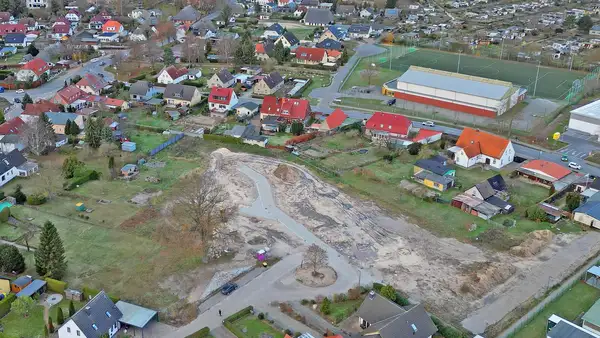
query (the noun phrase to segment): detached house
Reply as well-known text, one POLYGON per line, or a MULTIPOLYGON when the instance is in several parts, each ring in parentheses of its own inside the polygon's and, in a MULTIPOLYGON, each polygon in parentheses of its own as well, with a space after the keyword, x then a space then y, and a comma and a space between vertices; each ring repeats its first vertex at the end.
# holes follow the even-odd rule
POLYGON ((298 47, 295 51, 295 62, 301 64, 316 65, 323 64, 328 62, 328 56, 326 50, 322 48, 298 47))
POLYGON ((183 25, 190 25, 201 19, 201 15, 195 8, 190 5, 189 5, 180 10, 179 13, 174 16, 173 16, 171 20, 176 23, 183 25))
POLYGON ((359 39, 368 39, 372 32, 372 27, 371 25, 359 24, 353 24, 349 27, 348 32, 348 34, 350 38, 359 39))
POLYGON ((342 51, 343 47, 342 43, 338 41, 331 39, 326 39, 316 44, 316 48, 321 48, 327 50, 329 54, 329 51, 342 51))
POLYGON ((78 24, 81 19, 81 15, 78 10, 74 9, 70 9, 65 16, 66 19, 71 23, 75 25, 78 24))
POLYGON ((101 30, 103 26, 109 19, 107 19, 104 17, 98 14, 91 19, 88 25, 89 30, 90 29, 101 30))
POLYGON ((84 92, 80 89, 73 85, 62 89, 57 92, 51 100, 54 104, 62 105, 66 108, 73 108, 77 110, 83 108, 86 104, 86 98, 88 94, 84 92))
POLYGON ((75 122, 80 130, 84 130, 84 123, 83 116, 74 113, 54 112, 46 112, 45 114, 48 119, 52 125, 55 133, 59 135, 65 135, 65 129, 67 121, 75 122))
POLYGON ((271 42, 266 42, 262 43, 257 43, 255 46, 255 53, 257 60, 261 61, 268 60, 274 48, 274 44, 271 42))
POLYGON ((333 15, 329 9, 309 8, 305 16, 301 21, 306 25, 311 26, 319 26, 324 27, 334 23, 333 15))
POLYGON ((36 81, 40 80, 43 74, 50 75, 50 68, 47 62, 40 58, 35 58, 28 62, 16 73, 16 77, 18 81, 24 81, 22 82, 31 81, 36 81))
POLYGON ((235 82, 235 78, 233 76, 227 69, 223 68, 218 72, 216 73, 207 81, 207 85, 212 88, 213 87, 220 87, 227 88, 233 86, 235 82))
POLYGON ((63 18, 59 18, 53 23, 52 28, 52 37, 56 40, 60 40, 64 38, 65 36, 69 36, 73 35, 73 29, 70 23, 67 19, 63 18))
POLYGON ((508 164, 513 162, 515 152, 511 141, 502 137, 475 129, 465 127, 462 132, 455 146, 447 149, 454 154, 454 160, 457 165, 467 168, 479 163, 491 166, 495 168, 501 168, 508 164))
POLYGON ((275 40, 284 34, 285 29, 278 23, 274 23, 266 29, 262 35, 262 38, 275 40))
POLYGON ((102 27, 102 33, 98 37, 99 40, 103 42, 113 42, 118 41, 120 37, 125 35, 124 26, 117 21, 113 20, 108 20, 110 21, 106 21, 102 27))
POLYGON ((281 42, 284 48, 292 48, 298 45, 300 41, 298 39, 294 34, 290 32, 286 32, 275 41, 275 45, 276 44, 281 42))
POLYGON ((22 24, 14 24, 2 23, 4 24, 0 24, 0 36, 3 37, 11 33, 21 33, 26 34, 27 30, 26 26, 22 24))
POLYGON ((97 338, 107 334, 109 338, 114 337, 121 327, 120 319, 123 315, 119 309, 109 298, 104 291, 101 291, 82 308, 78 311, 62 326, 58 330, 58 338, 97 338))
POLYGON ((225 117, 228 111, 232 110, 234 106, 238 104, 238 98, 233 88, 225 88, 213 87, 210 92, 208 100, 210 113, 212 117, 225 117))
POLYGON ((169 106, 186 106, 190 107, 198 104, 201 100, 201 94, 197 87, 185 85, 177 84, 168 84, 163 95, 163 98, 169 106))
POLYGON ((376 143, 381 142, 385 142, 389 140, 396 141, 396 142, 407 138, 409 134, 413 129, 413 123, 406 117, 401 115, 382 112, 375 112, 367 121, 365 127, 366 127, 365 134, 371 137, 372 141, 376 143))
POLYGON ((25 105, 25 108, 20 117, 24 122, 29 122, 33 121, 38 118, 42 114, 48 112, 60 112, 60 107, 56 104, 55 104, 48 100, 39 100, 35 103, 29 103, 25 105))
POLYGON ((25 48, 28 44, 28 42, 25 34, 21 33, 12 33, 5 35, 4 40, 4 42, 5 46, 10 47, 20 47, 25 48))
POLYGON ((14 178, 18 176, 27 177, 38 171, 38 165, 32 162, 28 162, 27 160, 19 150, 15 149, 8 153, 0 155, 0 186, 3 186, 9 182, 14 178))
POLYGON ((179 83, 188 79, 188 68, 178 68, 172 65, 162 69, 158 75, 158 83, 164 84, 168 84, 179 83))
POLYGON ((273 96, 265 96, 260 109, 260 116, 261 120, 271 116, 283 119, 289 122, 294 121, 301 121, 306 122, 311 114, 310 101, 303 99, 280 98, 273 96))
POLYGON ((107 87, 108 83, 102 78, 94 74, 90 73, 86 73, 79 82, 76 83, 76 87, 89 94, 96 95, 100 95, 103 89, 107 87))
POLYGON ((347 35, 347 31, 336 25, 332 25, 325 29, 325 31, 321 34, 319 38, 319 42, 329 39, 337 41, 342 41, 347 35))
POLYGON ((276 70, 268 75, 265 76, 257 82, 253 88, 253 93, 257 95, 272 95, 280 89, 284 85, 284 80, 282 76, 276 70))
POLYGON ((131 100, 143 102, 144 101, 150 100, 153 96, 157 94, 158 92, 155 86, 151 82, 145 81, 138 81, 131 85, 129 92, 131 100))
POLYGON ((344 122, 349 116, 343 112, 340 108, 336 108, 323 122, 320 123, 318 130, 322 132, 328 132, 337 130, 344 122))
POLYGON ((428 159, 423 159, 417 160, 414 166, 413 178, 418 182, 430 188, 441 191, 445 191, 454 186, 455 176, 455 170, 449 165, 444 157, 439 156, 435 156, 428 159))

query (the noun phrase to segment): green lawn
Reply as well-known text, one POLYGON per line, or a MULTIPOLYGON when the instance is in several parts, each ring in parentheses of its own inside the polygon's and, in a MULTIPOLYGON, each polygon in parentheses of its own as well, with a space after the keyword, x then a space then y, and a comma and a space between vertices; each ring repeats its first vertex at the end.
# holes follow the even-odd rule
POLYGON ((337 324, 341 322, 352 315, 358 308, 361 304, 363 300, 361 298, 356 300, 349 300, 341 302, 335 303, 331 303, 331 313, 327 317, 328 320, 337 324))
POLYGON ((239 338, 257 338, 262 337, 263 334, 267 334, 275 338, 283 338, 284 334, 269 324, 265 321, 260 320, 252 314, 247 316, 243 317, 233 323, 233 325, 239 332, 236 336, 239 338), (242 333, 245 328, 246 333, 242 333))
POLYGON ((379 160, 387 151, 381 148, 377 147, 368 147, 368 152, 364 154, 360 153, 356 151, 339 153, 328 157, 321 161, 323 165, 333 170, 347 170, 352 169, 356 167, 362 166, 368 163, 379 160))
MULTIPOLYGON (((344 84, 342 90, 350 89, 354 86, 360 86, 365 87, 369 85, 367 80, 361 75, 362 71, 368 68, 375 68, 378 74, 371 79, 371 85, 380 86, 387 82, 392 80, 402 75, 405 70, 390 69, 382 65, 381 67, 377 66, 378 63, 381 58, 386 56, 388 52, 385 52, 379 55, 360 59, 352 72, 348 75, 344 84), (371 67, 374 63, 377 67, 371 67)), ((387 48, 387 46, 381 46, 387 48)))
POLYGON ((558 298, 547 306, 544 310, 537 314, 535 318, 517 332, 512 338, 541 338, 546 337, 546 330, 547 320, 553 313, 561 317, 578 324, 576 321, 580 315, 588 310, 600 297, 600 289, 595 288, 584 283, 578 282, 571 288, 558 298))
POLYGON ((322 146, 328 149, 341 151, 362 148, 366 147, 370 144, 370 140, 359 136, 356 132, 348 132, 346 133, 340 133, 336 134, 331 137, 325 138, 321 145, 322 146))
MULTIPOLYGON (((51 306, 49 314, 52 318, 54 323, 56 323, 57 315, 59 306, 61 308, 63 313, 63 318, 65 319, 65 323, 69 317, 69 304, 70 300, 63 298, 59 304, 52 307, 51 306)), ((73 303, 75 310, 76 311, 83 307, 86 303, 85 301, 79 302, 81 301, 73 301, 73 303)))
POLYGON ((317 88, 328 87, 331 83, 331 76, 319 75, 313 75, 315 76, 311 76, 311 81, 308 86, 303 92, 303 96, 308 97, 309 95, 312 91, 313 90, 317 88))
POLYGON ((314 31, 314 27, 306 27, 308 28, 302 27, 299 27, 295 28, 289 28, 286 30, 292 33, 300 40, 306 39, 308 35, 312 33, 314 31))
POLYGON ((4 329, 3 333, 0 333, 0 337, 5 338, 16 338, 29 337, 33 338, 38 337, 43 337, 43 327, 45 326, 43 315, 44 308, 40 305, 36 305, 27 318, 16 314, 15 312, 10 312, 4 317, 0 319, 0 323, 4 329))
POLYGON ((175 135, 164 135, 160 133, 150 132, 135 131, 130 137, 131 141, 136 143, 136 151, 146 153, 151 150, 168 140, 168 139, 175 135))
POLYGON ((292 138, 293 136, 292 134, 286 133, 277 133, 276 135, 272 136, 268 136, 268 144, 272 145, 279 146, 285 145, 285 142, 292 138))
POLYGON ((0 223, 0 239, 8 240, 9 241, 13 241, 21 236, 26 232, 21 228, 12 226, 7 223, 0 223))
POLYGON ((176 130, 181 128, 181 127, 174 125, 172 121, 166 119, 163 113, 164 109, 159 109, 157 116, 148 115, 145 109, 135 108, 127 112, 128 118, 129 121, 138 125, 154 127, 164 129, 172 129, 176 130))
POLYGON ((20 52, 17 52, 16 54, 8 56, 9 57, 0 57, 0 64, 16 64, 20 62, 25 54, 20 52))

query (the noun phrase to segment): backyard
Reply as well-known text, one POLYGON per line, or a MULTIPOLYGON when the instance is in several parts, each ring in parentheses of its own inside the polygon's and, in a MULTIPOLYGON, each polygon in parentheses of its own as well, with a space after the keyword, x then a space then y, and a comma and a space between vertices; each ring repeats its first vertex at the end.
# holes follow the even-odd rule
POLYGON ((284 338, 284 334, 272 326, 267 322, 265 320, 261 320, 257 317, 251 314, 249 314, 231 323, 236 330, 235 335, 239 338, 254 338, 267 336, 275 338, 284 338))
POLYGON ((20 52, 16 53, 16 54, 5 57, 0 57, 0 64, 8 64, 6 65, 14 64, 18 64, 22 59, 25 54, 23 53, 18 53, 20 52))
POLYGON ((0 324, 3 328, 3 332, 0 333, 0 337, 5 338, 39 337, 42 337, 44 332, 44 308, 40 305, 33 306, 33 308, 28 317, 26 318, 21 315, 19 315, 14 311, 9 312, 6 316, 0 319, 0 324))

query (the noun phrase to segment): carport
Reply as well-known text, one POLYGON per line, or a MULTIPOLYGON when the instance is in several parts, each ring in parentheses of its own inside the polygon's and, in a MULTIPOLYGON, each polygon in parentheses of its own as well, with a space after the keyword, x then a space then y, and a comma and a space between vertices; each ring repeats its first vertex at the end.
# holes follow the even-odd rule
POLYGON ((122 324, 126 325, 133 328, 133 336, 137 335, 136 334, 136 328, 141 330, 141 337, 144 337, 144 333, 143 329, 147 326, 150 321, 155 318, 158 321, 157 311, 146 308, 133 304, 122 301, 118 301, 116 305, 123 315, 119 320, 122 324))
POLYGON ((600 267, 598 266, 593 266, 587 270, 585 274, 585 279, 584 279, 586 283, 597 288, 600 288, 600 267))

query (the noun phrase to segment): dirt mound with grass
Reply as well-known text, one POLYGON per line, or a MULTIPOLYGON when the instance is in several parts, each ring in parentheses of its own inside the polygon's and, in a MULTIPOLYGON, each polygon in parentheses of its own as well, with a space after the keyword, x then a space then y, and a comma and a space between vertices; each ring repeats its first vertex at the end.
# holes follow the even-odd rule
POLYGON ((316 274, 313 273, 313 269, 308 267, 300 268, 299 266, 296 270, 295 275, 296 281, 306 286, 313 287, 325 287, 334 284, 337 279, 337 274, 333 268, 329 266, 325 266, 318 269, 316 274))
POLYGON ((466 271, 471 270, 460 278, 460 282, 456 284, 461 289, 457 292, 464 294, 470 294, 478 298, 482 297, 493 289, 498 285, 502 284, 516 272, 516 267, 511 264, 505 263, 493 263, 488 262, 484 263, 476 263, 465 269, 466 271))
POLYGON ((296 169, 290 166, 283 164, 279 164, 275 170, 274 175, 278 178, 287 183, 294 183, 298 181, 300 177, 300 172, 296 169))
POLYGON ((510 253, 516 256, 523 257, 529 257, 533 256, 537 254, 543 249, 552 241, 553 237, 553 233, 549 230, 537 230, 530 233, 525 241, 523 241, 520 245, 512 247, 510 250, 510 253))

